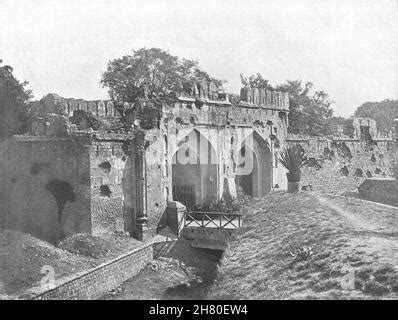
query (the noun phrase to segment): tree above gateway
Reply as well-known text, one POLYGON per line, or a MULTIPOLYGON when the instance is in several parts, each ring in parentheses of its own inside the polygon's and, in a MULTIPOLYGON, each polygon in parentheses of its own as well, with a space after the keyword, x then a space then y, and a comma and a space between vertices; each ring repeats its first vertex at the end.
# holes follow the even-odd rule
POLYGON ((200 69, 197 61, 181 58, 172 55, 167 51, 157 48, 146 49, 145 47, 138 50, 133 50, 133 54, 124 56, 113 60, 108 63, 107 68, 102 77, 101 84, 107 88, 111 99, 118 102, 132 102, 139 98, 163 98, 181 92, 185 83, 202 80, 212 81, 220 88, 225 81, 213 78, 206 72, 200 69))

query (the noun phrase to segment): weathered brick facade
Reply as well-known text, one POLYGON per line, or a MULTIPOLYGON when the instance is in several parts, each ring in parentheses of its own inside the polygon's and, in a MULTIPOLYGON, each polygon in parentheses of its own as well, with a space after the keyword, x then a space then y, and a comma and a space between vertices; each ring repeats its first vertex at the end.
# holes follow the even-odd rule
POLYGON ((341 193, 348 190, 356 191, 360 184, 368 178, 378 178, 393 177, 395 164, 396 150, 396 143, 394 137, 381 137, 377 131, 375 121, 371 119, 355 118, 352 121, 352 125, 341 128, 340 133, 346 133, 327 138, 301 138, 290 136, 287 140, 287 144, 292 145, 298 143, 305 149, 310 161, 309 166, 303 168, 301 181, 304 188, 310 186, 315 190, 333 193, 341 193))
POLYGON ((396 139, 381 137, 377 132, 374 120, 354 118, 350 126, 336 128, 337 136, 328 138, 287 137, 289 103, 288 94, 272 91, 242 88, 240 105, 231 105, 226 94, 219 94, 214 84, 202 81, 185 88, 179 96, 162 100, 139 99, 133 103, 116 104, 110 101, 86 101, 79 99, 66 99, 52 93, 32 105, 32 115, 29 135, 15 137, 0 143, 0 227, 19 229, 54 243, 66 236, 81 232, 96 234, 120 232, 128 233, 141 240, 152 236, 167 223, 166 210, 168 201, 177 200, 192 208, 199 208, 225 197, 235 197, 239 190, 256 197, 261 196, 274 189, 287 189, 286 171, 277 161, 280 152, 286 145, 298 143, 304 147, 310 159, 310 166, 303 169, 302 185, 317 190, 336 193, 356 188, 368 177, 391 177, 398 161, 395 144, 396 139), (249 171, 242 173, 241 166, 245 167, 250 162, 249 171))
POLYGON ((0 144, 0 226, 6 228, 15 228, 34 235, 51 242, 55 243, 63 237, 79 232, 90 232, 91 228, 90 209, 90 176, 89 150, 85 144, 71 138, 23 137, 15 137, 0 144))
POLYGON ((153 236, 167 221, 165 214, 168 201, 175 200, 176 194, 172 192, 187 187, 194 188, 192 206, 203 206, 224 196, 236 196, 237 189, 241 187, 254 196, 261 196, 274 188, 286 188, 285 171, 276 161, 279 152, 284 146, 287 134, 288 116, 288 95, 283 93, 243 88, 240 105, 232 105, 225 94, 219 94, 214 84, 202 81, 194 84, 177 97, 160 101, 138 100, 134 103, 115 104, 109 101, 86 101, 79 99, 66 99, 54 94, 49 94, 41 100, 32 104, 32 115, 29 135, 16 137, 1 143, 0 166, 2 183, 0 189, 0 221, 2 227, 20 229, 55 243, 64 237, 79 232, 98 234, 113 232, 127 232, 139 239, 153 236), (239 172, 241 154, 254 154, 251 170, 241 180, 239 172), (179 163, 178 154, 190 153, 199 163, 185 166, 179 163), (254 142, 246 147, 249 140, 254 142))

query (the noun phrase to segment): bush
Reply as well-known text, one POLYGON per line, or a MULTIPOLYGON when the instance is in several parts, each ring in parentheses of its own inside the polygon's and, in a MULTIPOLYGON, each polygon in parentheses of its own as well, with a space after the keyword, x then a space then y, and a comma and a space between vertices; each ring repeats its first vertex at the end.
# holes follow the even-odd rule
POLYGON ((78 125, 82 120, 86 120, 87 121, 87 125, 88 127, 93 129, 94 130, 98 130, 101 126, 101 122, 90 112, 83 110, 75 110, 70 118, 71 123, 78 125))
POLYGON ((237 197, 235 198, 224 199, 218 200, 214 200, 207 204, 202 207, 195 208, 196 211, 215 212, 239 212, 243 211, 247 204, 251 201, 251 197, 243 193, 240 188, 237 192, 237 197))

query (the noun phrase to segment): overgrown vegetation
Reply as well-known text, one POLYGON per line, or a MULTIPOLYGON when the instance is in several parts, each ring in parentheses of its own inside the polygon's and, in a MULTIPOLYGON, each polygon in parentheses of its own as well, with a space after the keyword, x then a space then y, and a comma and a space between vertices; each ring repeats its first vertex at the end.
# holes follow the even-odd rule
POLYGON ((0 58, 0 138, 8 137, 17 134, 21 134, 27 131, 28 109, 28 103, 32 96, 31 91, 26 89, 28 82, 20 82, 13 74, 13 68, 8 65, 1 65, 2 61, 0 58))
POLYGON ((83 121, 86 121, 88 127, 93 129, 94 130, 98 130, 101 126, 101 122, 90 112, 83 110, 75 110, 70 118, 71 123, 78 125, 83 121))
POLYGON ((252 199, 252 198, 244 193, 241 188, 238 188, 236 197, 224 197, 219 200, 214 200, 203 206, 197 207, 195 209, 196 211, 215 212, 242 212, 252 199))
POLYGON ((368 102, 364 103, 355 110, 354 117, 368 117, 376 120, 378 130, 383 133, 387 133, 391 130, 393 118, 394 119, 398 118, 398 100, 387 99, 379 102, 368 102))
POLYGON ((332 133, 332 125, 337 124, 344 123, 345 119, 341 117, 334 117, 332 106, 333 102, 325 91, 321 90, 312 92, 313 86, 312 82, 304 82, 301 80, 287 80, 285 83, 273 86, 260 74, 247 76, 241 75, 241 81, 242 85, 252 88, 282 91, 289 93, 289 123, 288 132, 295 134, 305 134, 313 136, 328 135, 332 133))
POLYGON ((111 99, 117 102, 133 102, 138 98, 165 98, 180 92, 186 83, 203 79, 214 82, 217 87, 221 88, 224 81, 212 77, 206 72, 200 69, 197 61, 181 58, 172 55, 168 52, 159 48, 152 48, 150 49, 143 48, 133 51, 133 55, 127 55, 109 62, 107 68, 102 77, 101 84, 108 89, 111 99))

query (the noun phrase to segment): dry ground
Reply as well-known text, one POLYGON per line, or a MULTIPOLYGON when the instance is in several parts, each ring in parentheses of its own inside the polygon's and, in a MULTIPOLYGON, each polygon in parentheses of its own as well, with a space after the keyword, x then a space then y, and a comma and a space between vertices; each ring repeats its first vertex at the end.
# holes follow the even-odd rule
POLYGON ((128 280, 115 290, 101 299, 112 300, 139 300, 143 299, 148 300, 171 299, 203 299, 207 296, 210 285, 216 276, 217 269, 217 265, 221 256, 221 252, 210 250, 191 248, 189 241, 183 239, 179 239, 172 249, 164 257, 160 257, 149 264, 136 276, 128 280))
MULTIPOLYGON (((187 241, 180 241, 166 257, 152 262, 137 276, 131 279, 105 298, 110 299, 187 299, 191 298, 270 299, 274 298, 291 299, 375 299, 398 299, 398 274, 397 270, 398 248, 398 209, 371 203, 358 199, 321 195, 313 193, 301 193, 294 195, 283 193, 273 193, 262 199, 254 200, 250 206, 242 228, 224 255, 221 266, 217 269, 219 254, 190 248, 187 241), (341 288, 341 280, 348 270, 354 270, 355 290, 341 288), (219 271, 216 283, 211 284, 219 271)), ((56 279, 91 268, 106 260, 133 248, 138 243, 133 238, 120 236, 95 237, 87 235, 76 235, 62 242, 58 247, 17 231, 0 230, 0 298, 16 298, 25 289, 37 283, 43 276, 40 272, 42 265, 52 265, 56 272, 56 279)))
POLYGON ((142 243, 128 236, 116 235, 106 235, 99 237, 83 234, 78 234, 66 239, 60 243, 58 247, 27 234, 13 230, 0 230, 0 299, 12 299, 20 297, 28 298, 23 295, 26 289, 39 284, 44 275, 40 273, 43 266, 48 265, 54 268, 56 282, 75 273, 85 271, 134 248, 142 243))
POLYGON ((220 273, 212 289, 210 297, 225 299, 371 299, 377 298, 390 299, 398 299, 398 231, 397 226, 398 210, 356 199, 319 195, 311 193, 301 193, 294 195, 280 192, 271 194, 262 199, 255 200, 250 206, 242 228, 226 252, 219 270, 220 273), (341 281, 349 269, 354 276, 354 288, 342 286, 341 281))

